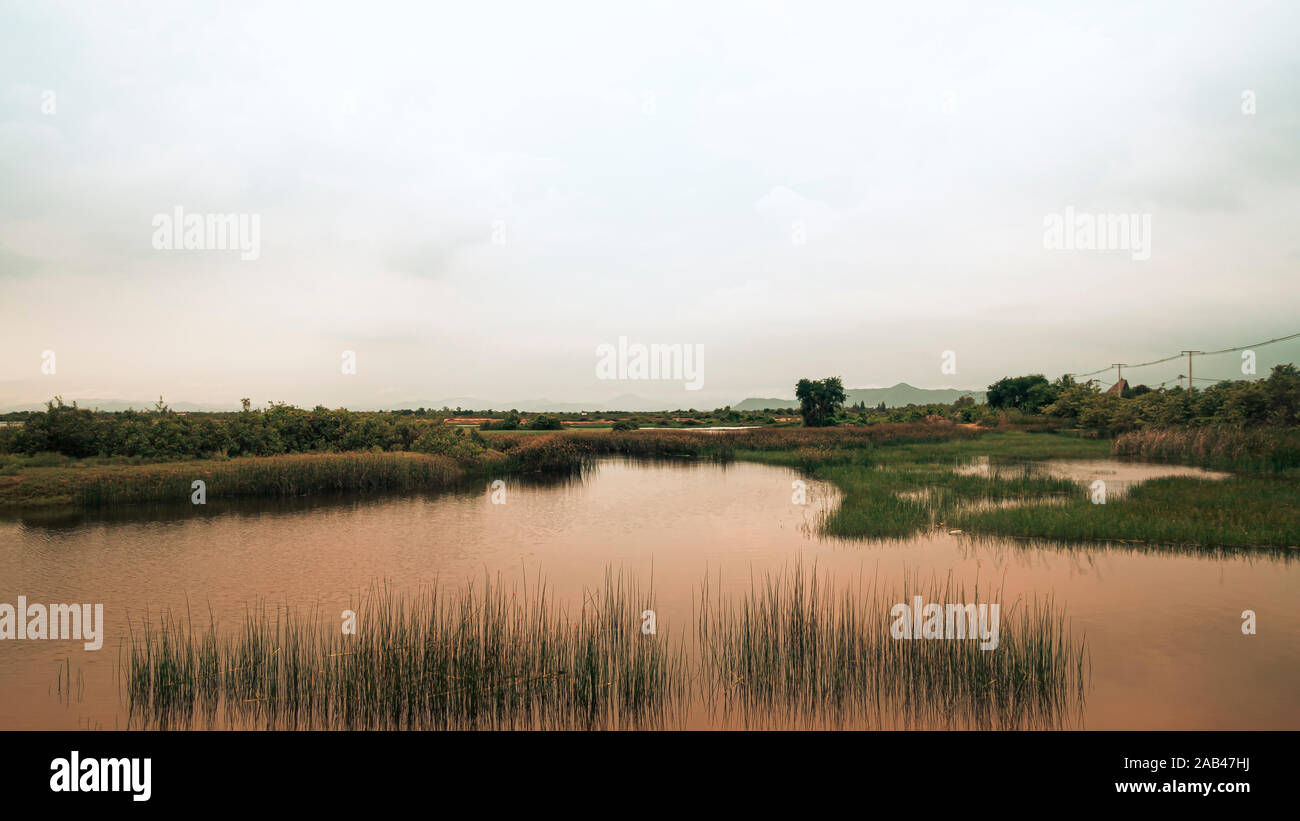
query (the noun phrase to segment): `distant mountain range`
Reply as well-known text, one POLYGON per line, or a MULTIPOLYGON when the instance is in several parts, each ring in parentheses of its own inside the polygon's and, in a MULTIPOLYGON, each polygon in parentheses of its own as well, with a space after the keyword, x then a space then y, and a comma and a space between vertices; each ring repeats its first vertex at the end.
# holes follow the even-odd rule
MULTIPOLYGON (((913 404, 951 403, 963 395, 971 395, 976 402, 985 402, 985 391, 961 389, 922 389, 900 382, 890 388, 846 389, 846 405, 853 405, 860 402, 869 407, 876 407, 882 402, 888 407, 901 407, 913 404)), ((732 406, 734 410, 749 411, 798 407, 798 401, 793 398, 747 398, 740 403, 732 406)))
MULTIPOLYGON (((521 400, 495 400, 472 397, 451 397, 432 400, 417 400, 379 406, 349 406, 353 410, 413 410, 421 408, 432 410, 460 408, 464 411, 502 411, 517 410, 522 412, 641 411, 673 410, 681 407, 680 403, 643 397, 633 394, 624 394, 605 401, 577 402, 556 401, 544 398, 521 400)), ((152 410, 157 400, 143 401, 91 398, 80 398, 75 401, 78 407, 103 411, 152 410)), ((208 411, 240 411, 240 404, 210 404, 167 401, 171 410, 181 412, 208 411)), ((0 408, 0 412, 29 411, 45 410, 45 403, 27 403, 0 408)), ((72 405, 72 400, 65 400, 66 404, 72 405)))
MULTIPOLYGON (((74 401, 79 408, 112 412, 129 410, 144 411, 152 410, 158 400, 141 401, 92 398, 79 398, 74 401)), ((239 411, 241 406, 237 403, 225 404, 212 404, 185 402, 172 402, 165 402, 172 411, 183 412, 206 411, 239 411)), ((46 402, 14 405, 0 408, 0 413, 23 411, 45 411, 46 402)), ((65 405, 73 405, 73 399, 65 399, 65 405)))
MULTIPOLYGON (((515 410, 528 413, 549 412, 615 411, 632 412, 672 410, 682 408, 680 401, 654 399, 632 394, 624 394, 605 401, 569 402, 540 398, 536 399, 496 400, 465 396, 425 400, 416 400, 380 406, 352 406, 352 410, 412 410, 422 408, 434 410, 459 408, 463 411, 502 411, 515 410)), ((902 382, 890 388, 870 388, 846 390, 848 406, 861 402, 873 408, 883 401, 887 407, 898 407, 910 404, 950 403, 963 395, 972 395, 978 403, 984 401, 986 392, 960 389, 920 389, 902 382)), ((76 401, 79 407, 104 411, 151 410, 156 401, 83 398, 76 401)), ((741 411, 797 407, 798 403, 794 398, 766 398, 752 397, 731 407, 741 411)), ((183 402, 167 402, 171 410, 181 412, 206 411, 239 411, 239 404, 209 404, 183 402)), ((30 403, 0 408, 0 412, 31 410, 44 410, 44 403, 30 403)), ((711 410, 709 403, 700 401, 694 405, 701 410, 711 410)))
POLYGON ((465 410, 491 410, 500 411, 516 410, 524 412, 638 411, 668 410, 678 408, 680 404, 647 398, 633 394, 624 394, 605 401, 579 402, 563 402, 544 398, 520 400, 494 400, 471 397, 453 397, 434 400, 421 400, 405 402, 385 407, 392 410, 458 408, 465 410))

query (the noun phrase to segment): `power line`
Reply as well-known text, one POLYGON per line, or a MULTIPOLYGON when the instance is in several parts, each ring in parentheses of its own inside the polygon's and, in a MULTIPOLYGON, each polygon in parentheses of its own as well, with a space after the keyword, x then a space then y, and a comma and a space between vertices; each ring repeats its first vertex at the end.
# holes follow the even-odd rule
MULTIPOLYGON (((1172 361, 1181 358, 1183 354, 1179 353, 1165 358, 1137 364, 1127 364, 1123 367, 1136 368, 1172 361)), ((1081 374, 1070 374, 1073 376, 1085 377, 1095 375, 1109 371, 1112 366, 1081 374)))
MULTIPOLYGON (((1234 347, 1216 351, 1200 352, 1196 355, 1208 356, 1256 348, 1275 343, 1300 338, 1300 332, 1289 335, 1267 340, 1262 342, 1234 347)), ((1165 363, 1182 358, 1185 352, 1159 359, 1137 364, 1125 364, 1124 367, 1131 368, 1136 368, 1165 363)), ((1093 376, 1109 371, 1113 365, 1090 372, 1070 375, 1076 378, 1093 376)))
POLYGON ((1244 350, 1278 342, 1286 341, 1300 337, 1300 332, 1286 336, 1268 340, 1263 342, 1215 351, 1206 352, 1202 355, 1213 355, 1244 350))

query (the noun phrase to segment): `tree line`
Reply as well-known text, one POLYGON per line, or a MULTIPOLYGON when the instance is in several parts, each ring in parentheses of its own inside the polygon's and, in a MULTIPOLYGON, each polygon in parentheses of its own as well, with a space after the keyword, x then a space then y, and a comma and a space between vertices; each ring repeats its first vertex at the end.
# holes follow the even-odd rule
POLYGON ((103 413, 66 404, 57 396, 42 413, 30 414, 22 424, 0 428, 0 453, 32 455, 51 451, 75 458, 119 456, 158 460, 213 457, 262 456, 299 453, 345 451, 416 451, 457 455, 483 449, 479 435, 445 423, 441 417, 421 418, 412 415, 319 408, 308 410, 277 402, 264 410, 246 410, 232 414, 180 414, 171 411, 161 400, 153 410, 103 413))
POLYGON ((1300 425, 1300 372, 1292 363, 1275 366, 1266 378, 1249 381, 1222 381, 1201 389, 1125 386, 1122 391, 1104 392, 1096 380, 1078 381, 1067 375, 1050 382, 1042 373, 1003 378, 989 385, 983 406, 967 395, 950 404, 913 405, 902 408, 844 408, 845 393, 839 376, 818 380, 800 379, 795 388, 805 426, 814 427, 836 424, 872 424, 882 422, 910 422, 935 417, 959 423, 988 424, 1026 422, 1050 423, 1110 433, 1125 432, 1142 428, 1214 425, 1247 427, 1300 425))

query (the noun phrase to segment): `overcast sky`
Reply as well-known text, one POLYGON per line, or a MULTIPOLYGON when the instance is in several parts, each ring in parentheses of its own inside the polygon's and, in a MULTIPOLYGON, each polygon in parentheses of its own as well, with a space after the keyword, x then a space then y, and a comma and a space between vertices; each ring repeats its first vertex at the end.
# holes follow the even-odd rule
MULTIPOLYGON (((1300 14, 1297 3, 992 4, 848 3, 350 3, 24 3, 0 1, 0 407, 64 396, 232 404, 240 398, 361 407, 446 398, 600 400, 631 392, 680 406, 713 407, 751 396, 791 395, 796 378, 841 375, 848 386, 982 387, 1004 374, 1080 372, 1194 348, 1210 350, 1300 331, 1300 14), (618 341, 704 345, 704 386, 596 379, 596 347, 618 341), (243 261, 238 250, 155 250, 154 216, 184 211, 257 216, 261 254, 243 261), (1045 219, 1064 212, 1150 215, 1150 259, 1120 251, 1045 248, 1045 219), (356 374, 342 374, 341 355, 356 352, 356 374), (56 373, 42 375, 43 351, 55 352, 56 373), (943 351, 955 352, 956 374, 941 371, 943 351)), ((1259 350, 1261 376, 1275 360, 1300 362, 1300 345, 1259 350)), ((1154 384, 1181 372, 1173 366, 1130 376, 1154 384)), ((1204 372, 1234 376, 1235 358, 1204 372)))

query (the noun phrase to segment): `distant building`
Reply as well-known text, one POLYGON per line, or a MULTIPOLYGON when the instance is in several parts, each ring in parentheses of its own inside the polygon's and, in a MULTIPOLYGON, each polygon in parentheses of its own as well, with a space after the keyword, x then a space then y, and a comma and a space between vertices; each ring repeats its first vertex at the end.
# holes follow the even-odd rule
POLYGON ((1121 378, 1121 379, 1105 391, 1108 394, 1116 394, 1122 397, 1125 390, 1127 390, 1129 386, 1126 379, 1121 378))

